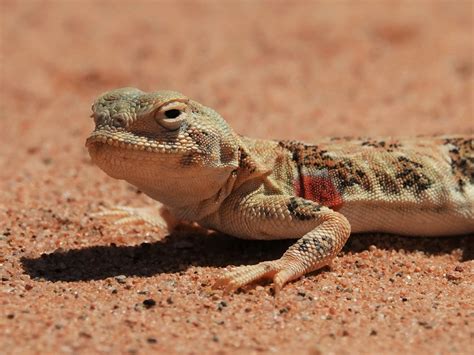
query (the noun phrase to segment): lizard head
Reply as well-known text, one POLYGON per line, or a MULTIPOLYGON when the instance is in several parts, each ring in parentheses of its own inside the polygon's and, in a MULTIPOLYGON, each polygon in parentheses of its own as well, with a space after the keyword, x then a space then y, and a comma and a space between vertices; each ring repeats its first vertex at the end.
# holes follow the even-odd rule
POLYGON ((96 126, 86 142, 92 161, 113 178, 126 180, 157 200, 168 204, 191 199, 194 193, 200 200, 213 196, 238 166, 239 147, 232 130, 219 114, 177 92, 169 91, 160 91, 147 93, 134 88, 122 88, 107 92, 98 97, 92 107, 92 116, 96 126))

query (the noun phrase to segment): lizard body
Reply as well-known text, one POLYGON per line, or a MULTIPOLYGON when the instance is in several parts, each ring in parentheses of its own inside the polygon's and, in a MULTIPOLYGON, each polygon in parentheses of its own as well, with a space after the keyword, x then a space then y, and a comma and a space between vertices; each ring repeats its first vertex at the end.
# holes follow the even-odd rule
MULTIPOLYGON (((277 291, 288 281, 326 265, 341 249, 351 232, 366 232, 373 231, 426 236, 466 234, 474 231, 474 142, 472 136, 423 137, 400 139, 335 138, 323 139, 314 144, 291 141, 257 140, 237 135, 217 112, 176 92, 166 91, 146 93, 134 88, 122 88, 102 94, 92 107, 96 127, 86 143, 93 161, 110 176, 127 181, 164 205, 175 219, 194 221, 205 227, 246 239, 298 239, 280 259, 236 268, 224 274, 219 283, 233 289, 263 277, 273 277, 277 291)), ((137 209, 123 209, 110 212, 128 222, 141 219, 156 225, 170 224, 169 219, 148 215, 137 209)))

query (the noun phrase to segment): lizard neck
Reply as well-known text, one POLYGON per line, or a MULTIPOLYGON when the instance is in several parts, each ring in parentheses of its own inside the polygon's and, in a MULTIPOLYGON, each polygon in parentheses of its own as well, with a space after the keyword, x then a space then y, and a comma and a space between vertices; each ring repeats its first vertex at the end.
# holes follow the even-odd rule
POLYGON ((156 176, 150 181, 142 179, 125 179, 130 183, 152 198, 163 203, 173 209, 178 209, 189 208, 189 206, 199 206, 204 201, 208 201, 219 200, 229 185, 233 186, 234 179, 231 167, 225 167, 214 171, 210 171, 206 174, 195 172, 183 173, 182 176, 175 176, 171 179, 166 176, 156 176))
POLYGON ((238 159, 239 165, 236 172, 237 178, 234 185, 234 189, 238 188, 250 181, 260 180, 260 182, 265 188, 268 191, 279 194, 283 192, 277 181, 272 177, 274 166, 274 160, 271 154, 267 153, 278 146, 274 141, 253 139, 243 136, 236 136, 239 143, 239 150, 238 159))

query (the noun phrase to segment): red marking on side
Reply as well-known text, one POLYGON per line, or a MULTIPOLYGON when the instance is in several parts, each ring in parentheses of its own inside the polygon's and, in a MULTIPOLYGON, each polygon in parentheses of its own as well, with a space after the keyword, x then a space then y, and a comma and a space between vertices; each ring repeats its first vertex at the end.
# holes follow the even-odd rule
POLYGON ((300 180, 295 180, 294 182, 295 192, 297 196, 314 201, 320 204, 331 208, 337 210, 342 207, 343 201, 341 194, 338 191, 336 187, 329 177, 313 176, 302 176, 300 180))

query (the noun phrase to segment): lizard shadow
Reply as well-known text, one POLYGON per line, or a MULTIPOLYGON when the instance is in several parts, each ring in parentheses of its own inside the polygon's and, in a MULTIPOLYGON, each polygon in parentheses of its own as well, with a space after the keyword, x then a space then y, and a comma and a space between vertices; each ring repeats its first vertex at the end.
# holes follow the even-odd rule
POLYGON ((172 233, 162 240, 154 242, 145 242, 138 245, 128 246, 114 244, 57 251, 34 258, 24 257, 20 260, 24 270, 30 277, 52 281, 78 281, 99 280, 120 275, 145 277, 163 273, 172 273, 183 272, 191 266, 225 267, 229 265, 252 264, 265 260, 274 259, 279 257, 293 241, 249 241, 241 240, 219 233, 204 234, 199 228, 194 231, 172 233))
MULTIPOLYGON (((43 254, 36 258, 22 258, 21 262, 25 271, 30 277, 52 281, 78 281, 99 280, 120 275, 145 277, 163 273, 183 272, 191 266, 224 267, 230 265, 246 265, 279 258, 294 241, 290 240, 270 241, 258 241, 242 240, 217 233, 206 235, 201 232, 188 233, 173 233, 161 241, 131 246, 118 246, 114 244, 103 246, 95 246, 43 254)), ((408 252, 421 250, 428 255, 448 254, 456 250, 462 251, 462 260, 472 260, 474 255, 472 236, 435 238, 423 238, 401 237, 389 235, 352 235, 344 248, 342 253, 358 253, 368 249, 372 245, 383 250, 404 250, 408 252)))

